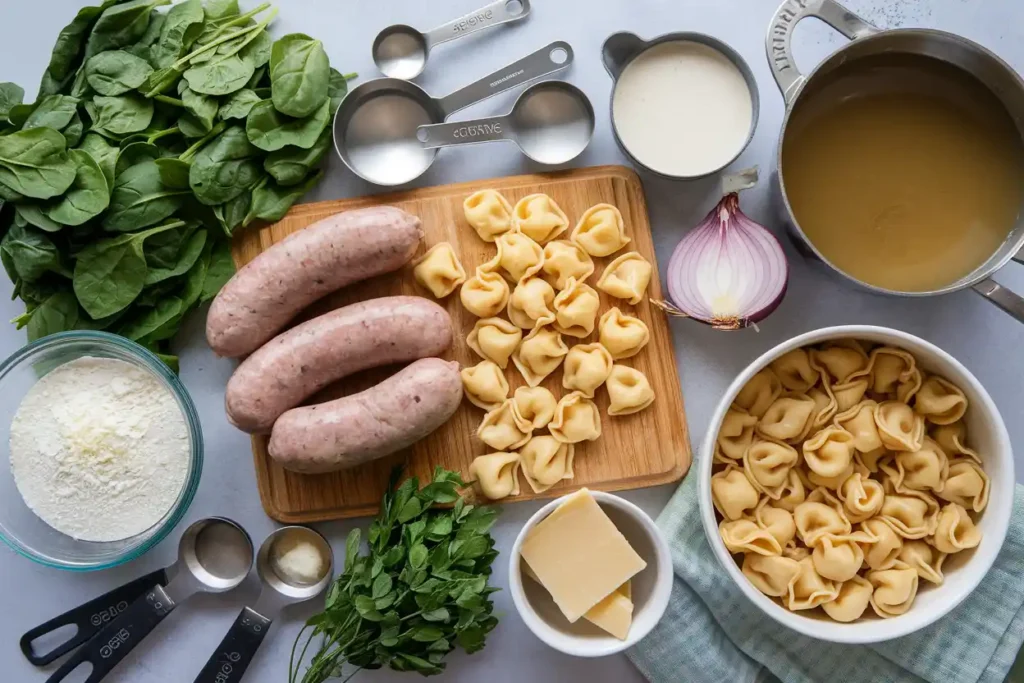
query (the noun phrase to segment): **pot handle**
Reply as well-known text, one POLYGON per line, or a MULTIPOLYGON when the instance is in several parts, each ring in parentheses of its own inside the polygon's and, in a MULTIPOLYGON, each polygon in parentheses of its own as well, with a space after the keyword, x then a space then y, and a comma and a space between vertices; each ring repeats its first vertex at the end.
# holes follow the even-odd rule
POLYGON ((1024 323, 1024 298, 999 284, 990 278, 987 278, 973 285, 972 289, 1012 316, 1019 322, 1024 323))
POLYGON ((769 64, 776 81, 787 103, 791 102, 805 79, 795 64, 792 48, 792 34, 797 24, 806 17, 815 17, 825 22, 849 39, 853 40, 877 33, 879 29, 844 7, 835 0, 785 0, 776 12, 770 24, 766 40, 766 48, 769 64))
POLYGON ((645 41, 635 34, 627 32, 619 32, 608 37, 602 47, 602 61, 606 69, 613 80, 617 79, 625 65, 646 45, 645 41))

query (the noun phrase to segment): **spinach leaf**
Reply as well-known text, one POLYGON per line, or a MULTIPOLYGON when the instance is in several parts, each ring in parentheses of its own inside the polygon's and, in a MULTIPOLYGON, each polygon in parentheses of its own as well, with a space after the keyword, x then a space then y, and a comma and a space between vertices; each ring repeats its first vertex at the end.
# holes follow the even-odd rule
POLYGON ((78 101, 76 98, 63 95, 51 95, 42 99, 25 121, 23 125, 23 130, 41 127, 47 127, 59 130, 68 125, 76 114, 78 101))
POLYGON ((197 28, 201 28, 202 24, 205 19, 201 0, 186 0, 173 6, 168 12, 157 41, 152 47, 150 53, 150 62, 158 68, 164 68, 169 66, 181 56, 184 50, 188 48, 197 36, 197 28))
POLYGON ((182 310, 183 301, 179 298, 173 296, 164 298, 152 308, 145 309, 138 315, 117 327, 116 332, 120 335, 136 341, 158 330, 167 323, 178 318, 182 310))
POLYGON ((245 44, 239 52, 240 57, 253 65, 254 69, 258 69, 263 67, 269 63, 271 56, 274 41, 268 32, 261 30, 245 44))
POLYGON ((51 57, 40 87, 40 96, 55 94, 60 91, 63 83, 73 74, 88 35, 94 24, 105 8, 115 4, 116 0, 106 0, 100 7, 82 7, 74 19, 61 30, 51 53, 51 57))
POLYGON ((332 131, 328 126, 321 134, 314 145, 308 149, 303 149, 299 147, 287 146, 281 149, 270 153, 264 162, 264 168, 280 186, 289 186, 299 184, 316 165, 320 163, 330 146, 332 139, 332 131))
POLYGON ((48 217, 44 211, 43 206, 34 203, 22 202, 15 207, 17 217, 20 221, 22 225, 31 225, 39 228, 47 232, 58 232, 63 226, 48 217))
MULTIPOLYGON (((174 267, 178 260, 178 255, 185 243, 200 226, 192 222, 186 222, 179 228, 162 232, 147 239, 144 246, 144 254, 146 258, 147 265, 150 269, 161 268, 168 269, 174 267)), ((137 303, 142 303, 146 293, 152 292, 155 288, 150 288, 140 299, 137 303)), ((154 301, 148 305, 153 305, 154 301)))
POLYGON ((242 226, 251 206, 252 198, 252 192, 247 190, 232 200, 222 205, 223 209, 220 219, 221 225, 226 235, 230 237, 237 228, 242 226))
MULTIPOLYGON (((60 273, 64 272, 59 251, 52 241, 42 232, 34 228, 15 224, 8 231, 0 243, 0 250, 9 261, 10 269, 22 280, 29 282, 37 280, 49 272, 60 273)), ((9 263, 5 259, 5 267, 9 263)))
POLYGON ((85 104, 86 110, 93 122, 93 130, 116 136, 143 131, 150 125, 154 113, 153 101, 135 93, 118 96, 97 96, 92 101, 85 104))
POLYGON ((200 256, 207 240, 207 233, 206 229, 200 229, 192 234, 187 240, 177 255, 175 263, 169 267, 154 267, 147 261, 149 269, 145 282, 147 286, 162 282, 170 278, 185 274, 195 263, 200 256))
POLYGON ((81 142, 80 149, 90 154, 97 162, 103 171, 109 187, 113 188, 115 173, 115 169, 119 151, 117 147, 110 145, 105 138, 98 134, 92 132, 85 134, 81 142))
POLYGON ((142 163, 146 161, 152 161, 159 158, 160 150, 156 145, 143 141, 136 141, 124 145, 118 153, 115 168, 115 176, 119 176, 131 167, 142 163))
POLYGON ((230 96, 220 107, 217 113, 221 119, 245 119, 248 115, 255 104, 261 102, 261 98, 251 89, 246 88, 237 91, 230 96))
POLYGON ((200 300, 204 302, 214 298, 219 291, 236 272, 235 266, 231 253, 231 247, 230 242, 223 240, 216 243, 213 247, 210 261, 202 289, 200 300))
POLYGON ((155 160, 160 176, 161 182, 166 188, 187 191, 189 188, 189 181, 190 165, 186 162, 174 157, 166 157, 155 160))
POLYGON ((18 85, 10 82, 0 83, 0 121, 7 121, 9 112, 12 107, 23 102, 24 94, 24 90, 18 85))
POLYGON ((290 34, 279 39, 273 45, 270 62, 270 70, 272 86, 272 98, 274 106, 280 113, 299 118, 311 115, 327 101, 330 76, 329 60, 320 41, 303 34, 290 34))
POLYGON ((266 151, 276 151, 290 144, 305 149, 313 147, 329 122, 330 114, 330 102, 324 98, 322 105, 312 114, 304 118, 296 119, 280 113, 272 101, 265 101, 255 105, 246 120, 246 131, 249 141, 257 147, 266 151))
POLYGON ((255 188, 252 193, 252 204, 248 214, 243 222, 243 226, 248 225, 254 218, 270 222, 275 222, 283 218, 294 202, 311 189, 321 180, 323 173, 322 169, 299 185, 288 187, 282 187, 267 179, 255 188))
POLYGON ((70 282, 65 278, 57 274, 49 273, 32 282, 19 282, 18 289, 18 296, 29 306, 38 306, 53 295, 62 291, 70 291, 70 282))
POLYGON ((48 199, 64 193, 74 180, 76 167, 67 157, 64 136, 52 129, 43 127, 20 131, 0 137, 0 183, 21 195, 41 199, 48 199))
POLYGON ((205 242, 200 256, 186 274, 184 280, 184 286, 182 293, 183 312, 191 310, 194 305, 198 304, 202 295, 208 269, 210 265, 214 243, 211 235, 205 242))
POLYGON ((170 4, 172 0, 133 0, 109 6, 103 10, 91 31, 86 43, 84 56, 86 61, 94 55, 108 50, 120 48, 136 42, 146 33, 151 17, 151 9, 160 6, 170 4))
POLYGON ((70 122, 60 131, 65 138, 68 149, 78 146, 84 132, 84 125, 80 114, 76 111, 70 122))
POLYGON ((200 66, 195 66, 185 71, 183 76, 194 91, 210 95, 220 96, 232 93, 244 87, 252 76, 254 72, 254 67, 252 63, 236 55, 232 55, 222 58, 218 58, 200 66))
POLYGON ((238 0, 207 0, 205 8, 205 16, 208 21, 214 21, 228 18, 238 16, 240 12, 238 0))
POLYGON ((80 304, 93 319, 100 319, 116 313, 130 305, 143 289, 148 270, 143 252, 143 245, 146 238, 164 231, 181 227, 182 223, 178 221, 137 233, 131 233, 98 241, 87 247, 78 254, 73 277, 73 288, 80 304))
POLYGON ((166 18, 166 14, 159 11, 156 8, 150 11, 150 20, 145 33, 142 36, 137 43, 126 48, 131 54, 144 60, 149 64, 150 51, 151 47, 155 44, 161 32, 163 24, 166 18))
POLYGON ((105 176, 97 161, 84 150, 74 149, 69 152, 69 156, 77 167, 75 180, 67 192, 59 202, 48 210, 47 215, 54 221, 61 224, 74 226, 82 224, 98 215, 106 209, 110 200, 110 190, 105 176))
POLYGON ((218 110, 218 103, 216 99, 193 91, 188 85, 186 80, 181 80, 179 84, 179 90, 182 102, 187 113, 179 120, 179 127, 187 137, 201 137, 210 131, 213 127, 218 110))
POLYGON ((107 231, 122 232, 135 230, 155 224, 173 214, 180 206, 188 194, 188 190, 169 188, 163 184, 159 167, 155 161, 147 160, 132 166, 117 176, 111 197, 108 211, 104 214, 103 226, 107 231))
POLYGON ((259 161, 259 151, 249 143, 244 130, 239 126, 231 126, 196 154, 190 170, 190 185, 193 193, 200 202, 207 205, 215 205, 224 203, 236 197, 254 184, 263 173, 259 161))
POLYGON ((70 289, 53 294, 40 304, 33 312, 27 326, 28 341, 34 341, 54 333, 76 329, 80 317, 78 301, 70 289))
POLYGON ((99 94, 105 96, 115 96, 124 94, 141 86, 153 71, 152 66, 143 59, 122 50, 112 50, 97 54, 89 59, 84 67, 88 84, 99 94))
POLYGON ((341 101, 348 92, 348 81, 356 77, 356 74, 350 74, 344 75, 331 67, 328 89, 329 98, 331 102, 331 111, 332 115, 340 105, 341 101))
POLYGON ((12 106, 8 113, 8 119, 10 124, 16 129, 20 129, 28 119, 36 107, 36 103, 24 103, 12 106))

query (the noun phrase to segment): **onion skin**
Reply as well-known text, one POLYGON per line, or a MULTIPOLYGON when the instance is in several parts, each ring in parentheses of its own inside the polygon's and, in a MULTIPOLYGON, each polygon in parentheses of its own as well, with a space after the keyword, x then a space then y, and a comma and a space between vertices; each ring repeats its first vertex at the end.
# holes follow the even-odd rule
POLYGON ((671 303, 655 302, 667 313, 694 319, 720 330, 735 330, 754 325, 772 313, 782 301, 787 290, 789 270, 787 260, 778 239, 762 226, 753 221, 740 210, 738 192, 725 195, 715 208, 689 233, 678 244, 669 263, 667 285, 671 303))

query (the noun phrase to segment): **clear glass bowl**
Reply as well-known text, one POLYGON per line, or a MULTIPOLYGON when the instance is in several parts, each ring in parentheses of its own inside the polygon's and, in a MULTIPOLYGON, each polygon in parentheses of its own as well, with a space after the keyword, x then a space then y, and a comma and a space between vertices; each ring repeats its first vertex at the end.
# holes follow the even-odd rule
POLYGON ((163 539, 183 517, 194 497, 202 471, 203 457, 203 442, 200 422, 192 400, 177 376, 153 354, 135 342, 104 332, 74 331, 55 334, 26 345, 0 364, 0 502, 0 539, 20 554, 44 565, 74 571, 88 571, 112 567, 140 556, 163 539), (147 371, 160 380, 176 399, 188 426, 190 449, 189 471, 175 503, 157 523, 142 533, 119 541, 101 542, 77 540, 54 529, 38 518, 24 502, 16 487, 10 466, 10 426, 19 404, 32 386, 43 376, 58 366, 84 356, 119 359, 147 371))

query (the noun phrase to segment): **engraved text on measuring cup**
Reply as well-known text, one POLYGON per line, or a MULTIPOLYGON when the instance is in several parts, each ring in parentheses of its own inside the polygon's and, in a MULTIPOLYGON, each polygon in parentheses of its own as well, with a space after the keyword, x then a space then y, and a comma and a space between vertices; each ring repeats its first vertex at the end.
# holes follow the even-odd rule
POLYGON ((474 27, 478 24, 491 19, 493 16, 493 10, 487 10, 487 11, 476 14, 462 20, 453 25, 453 29, 455 33, 458 33, 466 31, 474 27))
POLYGON ((489 83, 489 87, 494 87, 514 78, 521 76, 524 72, 523 68, 517 71, 509 74, 489 83))
POLYGON ((126 629, 122 628, 115 634, 111 637, 109 641, 100 648, 100 656, 104 659, 106 659, 113 655, 117 649, 128 641, 130 634, 126 629))
POLYGON ((95 626, 105 623, 111 620, 127 608, 128 603, 123 600, 117 603, 95 613, 90 617, 90 623, 95 626))
POLYGON ((501 134, 502 130, 500 123, 492 123, 490 124, 481 124, 462 126, 455 129, 452 134, 454 138, 470 138, 484 135, 501 134))
POLYGON ((227 653, 221 653, 224 660, 220 664, 214 679, 215 683, 227 683, 230 679, 230 675, 234 670, 233 663, 237 663, 241 659, 241 655, 237 652, 232 651, 227 653))

